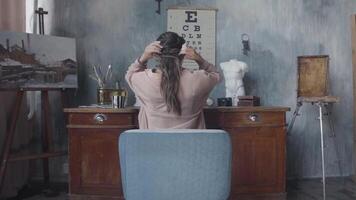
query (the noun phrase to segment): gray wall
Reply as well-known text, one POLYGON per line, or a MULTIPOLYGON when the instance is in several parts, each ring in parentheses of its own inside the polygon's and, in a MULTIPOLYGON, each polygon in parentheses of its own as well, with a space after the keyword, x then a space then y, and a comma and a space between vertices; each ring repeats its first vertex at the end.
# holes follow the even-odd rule
MULTIPOLYGON (((77 38, 77 53, 80 69, 78 94, 76 100, 78 104, 90 104, 96 101, 95 95, 96 83, 87 78, 91 66, 95 64, 105 65, 112 64, 115 68, 118 78, 122 78, 129 64, 140 55, 144 47, 166 29, 166 6, 173 5, 209 6, 218 8, 217 23, 217 64, 232 58, 237 58, 248 63, 250 69, 245 78, 245 83, 247 94, 261 96, 263 105, 296 107, 296 57, 302 55, 325 54, 330 55, 330 88, 331 94, 341 97, 341 102, 333 106, 333 111, 338 149, 342 162, 342 175, 338 170, 335 148, 330 137, 326 137, 327 176, 348 175, 352 172, 352 145, 353 115, 351 43, 350 15, 356 13, 356 2, 352 0, 247 0, 199 0, 183 1, 165 0, 162 4, 162 15, 158 15, 154 12, 157 6, 154 0, 57 0, 51 1, 50 12, 52 16, 49 33, 55 35, 73 37, 77 38), (244 32, 250 36, 252 50, 249 57, 242 55, 240 36, 244 32)), ((321 176, 319 127, 316 118, 318 113, 317 108, 306 104, 301 110, 302 116, 298 118, 292 133, 288 138, 287 170, 289 177, 312 177, 321 176)), ((222 81, 211 94, 213 98, 224 96, 224 84, 222 81)), ((289 120, 293 112, 288 112, 287 119, 289 120)), ((131 93, 130 102, 134 100, 131 93)))

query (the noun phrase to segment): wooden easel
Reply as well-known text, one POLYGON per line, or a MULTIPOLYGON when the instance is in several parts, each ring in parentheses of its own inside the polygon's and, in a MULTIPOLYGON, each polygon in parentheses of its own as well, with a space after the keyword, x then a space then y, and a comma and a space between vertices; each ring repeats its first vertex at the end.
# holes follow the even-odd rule
POLYGON ((317 106, 319 111, 319 117, 318 117, 320 129, 320 140, 321 144, 320 147, 322 163, 322 172, 323 194, 323 200, 327 199, 326 198, 326 191, 325 168, 324 143, 324 139, 323 116, 327 116, 330 128, 332 132, 330 136, 333 138, 334 146, 336 151, 336 155, 338 160, 338 165, 341 176, 342 174, 342 168, 337 144, 335 140, 336 136, 334 130, 332 121, 331 116, 330 106, 335 103, 339 102, 339 97, 333 96, 329 96, 328 85, 328 80, 329 56, 325 55, 321 55, 319 56, 300 56, 298 57, 297 100, 297 104, 287 130, 287 134, 290 135, 297 116, 300 116, 299 111, 303 104, 304 103, 310 103, 317 106), (324 107, 327 113, 323 113, 323 109, 324 107))
MULTIPOLYGON (((48 158, 60 156, 67 155, 66 151, 53 151, 52 129, 51 124, 52 121, 50 111, 50 105, 48 91, 61 91, 61 96, 62 106, 65 107, 66 101, 64 92, 64 88, 32 88, 30 89, 18 89, 17 92, 15 103, 11 119, 9 128, 6 132, 6 134, 1 157, 0 172, 0 194, 2 189, 5 177, 8 162, 27 160, 42 159, 43 164, 43 168, 44 180, 45 184, 49 184, 49 165, 48 158), (30 90, 37 91, 41 91, 41 101, 42 113, 41 118, 42 128, 42 153, 34 155, 21 156, 11 155, 11 147, 13 143, 14 133, 15 135, 17 121, 20 113, 23 96, 25 91, 29 91, 30 90)), ((44 35, 44 15, 48 14, 48 11, 46 11, 42 8, 38 8, 35 12, 38 16, 39 24, 39 34, 44 35)))
MULTIPOLYGON (((49 100, 48 91, 50 90, 54 91, 59 89, 43 89, 39 91, 41 91, 42 119, 41 121, 42 125, 42 152, 41 154, 21 156, 11 155, 11 147, 13 143, 13 139, 15 134, 17 122, 20 113, 22 101, 24 94, 25 90, 19 89, 17 92, 15 103, 12 114, 11 118, 10 125, 6 133, 1 157, 0 176, 0 193, 3 186, 4 181, 8 162, 9 162, 38 159, 42 159, 43 165, 44 182, 47 184, 49 183, 49 165, 48 158, 67 155, 67 151, 53 151, 52 129, 51 124, 50 104, 49 100)), ((65 103, 65 95, 62 89, 60 89, 61 95, 62 105, 66 104, 65 103)))

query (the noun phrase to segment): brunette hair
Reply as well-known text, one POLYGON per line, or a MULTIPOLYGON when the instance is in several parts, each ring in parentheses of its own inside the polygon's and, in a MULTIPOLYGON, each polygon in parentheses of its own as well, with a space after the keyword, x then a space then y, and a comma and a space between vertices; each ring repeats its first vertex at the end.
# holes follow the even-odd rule
POLYGON ((177 114, 181 116, 181 104, 178 98, 178 95, 180 84, 181 63, 183 59, 183 56, 179 54, 183 44, 186 43, 184 39, 176 33, 172 32, 165 32, 160 35, 157 39, 162 47, 160 56, 160 60, 159 67, 162 72, 160 88, 163 96, 167 105, 168 112, 172 111, 177 114))

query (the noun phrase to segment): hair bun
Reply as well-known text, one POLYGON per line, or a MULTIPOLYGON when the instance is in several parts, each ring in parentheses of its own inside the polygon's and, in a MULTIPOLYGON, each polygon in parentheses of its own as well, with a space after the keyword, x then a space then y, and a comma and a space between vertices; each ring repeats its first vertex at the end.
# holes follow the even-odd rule
POLYGON ((164 32, 166 33, 162 33, 157 39, 159 41, 163 48, 161 50, 162 55, 169 55, 178 56, 183 44, 185 43, 185 42, 184 38, 178 35, 177 33, 173 32, 164 32))

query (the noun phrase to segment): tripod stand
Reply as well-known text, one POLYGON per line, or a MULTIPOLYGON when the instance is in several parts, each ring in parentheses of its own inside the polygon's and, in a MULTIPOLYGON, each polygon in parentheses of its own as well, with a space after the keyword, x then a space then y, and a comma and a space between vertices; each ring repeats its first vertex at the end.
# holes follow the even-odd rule
POLYGON ((287 129, 287 134, 290 135, 297 116, 299 116, 299 111, 303 104, 304 103, 310 103, 317 106, 319 111, 319 117, 318 117, 320 129, 320 145, 322 165, 323 200, 327 199, 326 198, 326 194, 325 167, 325 152, 324 137, 323 116, 327 116, 331 132, 331 136, 333 139, 334 145, 336 152, 340 174, 343 174, 342 171, 339 153, 337 143, 335 139, 336 137, 332 120, 330 106, 335 103, 339 102, 339 98, 334 96, 328 96, 328 74, 329 56, 325 55, 321 55, 319 56, 298 56, 298 66, 297 99, 297 105, 287 129))
POLYGON ((287 134, 290 135, 297 116, 300 116, 299 111, 303 104, 304 103, 310 103, 313 105, 317 106, 319 111, 319 117, 318 117, 320 129, 320 136, 321 146, 320 144, 322 163, 322 172, 323 194, 323 199, 325 200, 326 198, 326 183, 325 176, 326 178, 325 171, 325 154, 324 135, 323 116, 327 116, 329 126, 331 131, 330 137, 332 137, 336 153, 339 171, 341 175, 343 174, 342 169, 340 157, 336 140, 336 135, 334 129, 333 121, 331 115, 330 107, 333 103, 337 103, 339 101, 339 97, 327 96, 326 97, 304 98, 300 98, 298 99, 296 108, 293 114, 293 116, 287 130, 287 134))

